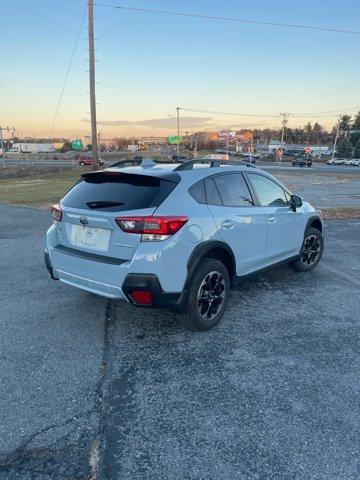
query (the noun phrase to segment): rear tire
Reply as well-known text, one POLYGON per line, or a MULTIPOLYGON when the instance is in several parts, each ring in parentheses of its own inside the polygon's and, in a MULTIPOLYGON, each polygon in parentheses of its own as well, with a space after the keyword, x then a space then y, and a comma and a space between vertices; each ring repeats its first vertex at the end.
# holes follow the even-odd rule
POLYGON ((226 309, 230 292, 230 282, 229 273, 223 263, 218 260, 210 258, 203 258, 199 263, 190 281, 184 311, 184 312, 178 315, 187 328, 198 331, 206 331, 212 328, 219 323, 226 309))
POLYGON ((85 165, 85 163, 84 162, 80 162, 80 164, 83 168, 85 165))
POLYGON ((324 242, 322 234, 318 229, 312 227, 308 227, 305 231, 303 243, 299 255, 299 259, 289 263, 289 266, 296 271, 302 272, 306 272, 310 271, 316 267, 320 260, 322 256, 324 247, 324 242))

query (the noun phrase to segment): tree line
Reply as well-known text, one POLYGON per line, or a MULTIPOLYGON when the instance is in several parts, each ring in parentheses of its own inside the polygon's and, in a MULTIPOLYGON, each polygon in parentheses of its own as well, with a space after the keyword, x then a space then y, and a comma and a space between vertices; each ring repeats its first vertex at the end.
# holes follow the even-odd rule
MULTIPOLYGON (((346 114, 341 116, 338 124, 334 125, 331 131, 327 131, 322 125, 317 122, 313 124, 309 121, 304 127, 294 128, 286 127, 284 131, 284 139, 286 143, 305 143, 321 145, 333 145, 336 135, 337 130, 339 127, 336 155, 341 158, 352 158, 350 157, 360 158, 360 111, 353 117, 346 114)), ((254 142, 268 142, 275 138, 279 138, 282 132, 277 129, 254 129, 253 134, 254 142)))

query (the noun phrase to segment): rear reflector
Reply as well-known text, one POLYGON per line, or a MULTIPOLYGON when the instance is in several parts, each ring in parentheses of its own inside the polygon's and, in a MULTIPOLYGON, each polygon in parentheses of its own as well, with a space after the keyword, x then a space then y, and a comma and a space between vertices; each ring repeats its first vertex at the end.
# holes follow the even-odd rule
POLYGON ((52 216, 55 221, 60 222, 61 222, 62 218, 62 212, 61 208, 59 204, 57 204, 52 206, 52 216))
POLYGON ((151 305, 152 301, 152 292, 148 291, 135 290, 129 294, 132 299, 136 304, 143 305, 151 305))
POLYGON ((188 217, 184 216, 151 216, 147 217, 117 217, 115 221, 123 231, 128 233, 145 234, 161 236, 169 236, 174 234, 180 230, 184 224, 188 221, 188 217))

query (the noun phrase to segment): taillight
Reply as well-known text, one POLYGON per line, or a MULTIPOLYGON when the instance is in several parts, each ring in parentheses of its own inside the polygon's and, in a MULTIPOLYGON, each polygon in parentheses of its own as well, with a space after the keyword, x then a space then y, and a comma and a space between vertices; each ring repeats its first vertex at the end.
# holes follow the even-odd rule
POLYGON ((52 216, 55 221, 60 222, 61 222, 62 218, 62 212, 61 208, 59 204, 57 204, 52 206, 52 216))
POLYGON ((188 217, 184 216, 150 216, 146 217, 118 217, 114 220, 124 232, 131 233, 142 234, 142 241, 151 241, 164 240, 179 231, 188 220, 188 217))

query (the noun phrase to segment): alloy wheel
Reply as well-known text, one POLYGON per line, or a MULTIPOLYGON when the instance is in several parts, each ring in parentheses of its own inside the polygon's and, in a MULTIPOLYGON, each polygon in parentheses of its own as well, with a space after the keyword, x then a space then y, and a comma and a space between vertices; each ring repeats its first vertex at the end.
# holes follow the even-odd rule
POLYGON ((197 300, 198 312, 203 319, 208 321, 214 318, 220 310, 224 301, 226 289, 225 280, 219 271, 212 271, 206 275, 201 284, 198 291, 197 300))
POLYGON ((320 241, 316 235, 310 235, 304 240, 303 245, 301 251, 301 259, 303 263, 307 266, 311 265, 316 261, 319 256, 321 248, 320 241))

